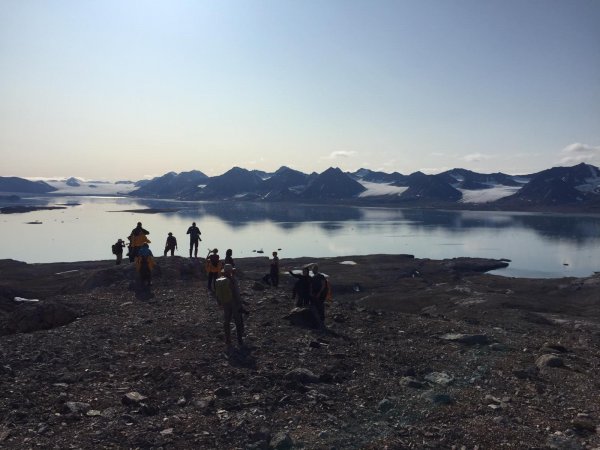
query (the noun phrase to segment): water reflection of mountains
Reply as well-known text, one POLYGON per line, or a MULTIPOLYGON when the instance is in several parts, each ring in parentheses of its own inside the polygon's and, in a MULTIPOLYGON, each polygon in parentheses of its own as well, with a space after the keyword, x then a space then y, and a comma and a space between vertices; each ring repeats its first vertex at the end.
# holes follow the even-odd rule
MULTIPOLYGON (((264 203, 208 203, 186 205, 176 214, 195 220, 202 216, 214 216, 234 227, 243 227, 252 222, 261 222, 268 221, 283 229, 293 229, 307 222, 311 222, 330 233, 340 232, 348 227, 344 222, 352 221, 357 231, 381 227, 383 222, 388 227, 406 228, 415 231, 425 228, 433 228, 449 233, 461 234, 476 229, 496 229, 503 230, 514 229, 531 230, 545 239, 554 240, 564 240, 581 244, 600 239, 600 217, 592 216, 585 216, 515 213, 482 211, 453 211, 422 209, 365 208, 345 206, 335 206, 264 203)), ((139 202, 148 207, 166 206, 163 202, 149 200, 139 202)))

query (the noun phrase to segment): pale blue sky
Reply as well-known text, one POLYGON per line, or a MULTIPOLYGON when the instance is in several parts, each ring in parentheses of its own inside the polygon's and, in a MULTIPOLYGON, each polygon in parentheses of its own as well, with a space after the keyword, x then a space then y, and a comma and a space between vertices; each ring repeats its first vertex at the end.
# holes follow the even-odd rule
POLYGON ((408 173, 418 170, 434 172, 458 166, 485 172, 525 173, 581 161, 600 163, 600 1, 459 0, 369 1, 346 0, 182 1, 102 1, 0 0, 0 175, 132 179, 174 171, 199 169, 210 175, 219 174, 234 165, 271 171, 283 165, 307 172, 338 166, 345 170, 367 168, 408 173))

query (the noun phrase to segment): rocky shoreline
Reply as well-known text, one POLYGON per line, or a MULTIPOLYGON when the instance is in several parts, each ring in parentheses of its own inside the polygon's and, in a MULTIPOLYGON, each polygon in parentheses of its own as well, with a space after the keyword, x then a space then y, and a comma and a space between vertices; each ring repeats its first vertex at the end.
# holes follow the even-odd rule
POLYGON ((0 448, 207 448, 274 449, 533 448, 599 448, 600 395, 600 309, 598 305, 599 276, 545 280, 508 278, 483 273, 507 263, 469 258, 436 261, 404 255, 371 255, 336 258, 282 260, 282 268, 293 269, 314 261, 331 277, 334 301, 326 310, 328 331, 320 334, 294 319, 290 294, 293 278, 282 275, 280 289, 265 287, 259 281, 267 270, 267 257, 238 259, 242 293, 251 315, 246 319, 246 346, 231 355, 224 354, 221 312, 206 289, 201 262, 180 258, 160 258, 151 293, 137 289, 132 265, 115 266, 113 261, 43 264, 28 264, 1 259, 0 307, 0 448))

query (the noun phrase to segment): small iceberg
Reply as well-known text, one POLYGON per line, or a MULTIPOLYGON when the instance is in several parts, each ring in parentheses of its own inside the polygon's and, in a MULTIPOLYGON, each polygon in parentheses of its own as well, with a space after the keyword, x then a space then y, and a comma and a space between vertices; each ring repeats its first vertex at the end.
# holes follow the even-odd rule
POLYGON ((348 260, 347 261, 343 261, 338 264, 347 265, 356 265, 358 264, 354 261, 348 260))
POLYGON ((14 301, 17 302, 39 302, 39 299, 28 299, 20 297, 14 297, 14 301))

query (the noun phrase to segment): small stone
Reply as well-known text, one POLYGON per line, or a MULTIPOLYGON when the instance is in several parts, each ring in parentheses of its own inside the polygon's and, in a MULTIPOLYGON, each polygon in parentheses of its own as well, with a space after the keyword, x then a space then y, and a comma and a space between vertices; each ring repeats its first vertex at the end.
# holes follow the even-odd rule
POLYGON ((451 384, 454 382, 454 378, 446 372, 432 372, 424 376, 426 380, 439 385, 446 386, 451 384))
POLYGON ((455 403, 455 401, 450 395, 441 393, 436 393, 432 391, 429 391, 424 393, 422 397, 430 401, 431 403, 439 405, 449 405, 455 403))
POLYGON ((287 450, 293 447, 294 444, 292 439, 288 433, 284 432, 280 432, 275 434, 270 443, 271 448, 278 450, 287 450))
POLYGON ((384 399, 379 402, 377 407, 378 411, 385 413, 393 409, 394 405, 392 401, 386 398, 387 399, 384 399))
POLYGON ((555 355, 551 354, 545 354, 536 359, 535 363, 538 368, 549 367, 563 367, 564 363, 562 359, 555 355))
POLYGON ((90 406, 88 403, 78 402, 66 402, 65 405, 65 409, 64 407, 66 413, 77 414, 83 414, 90 410, 90 406))
POLYGON ((568 349, 562 345, 559 344, 546 342, 547 343, 544 343, 541 349, 541 352, 556 353, 568 353, 568 349))
POLYGON ((575 430, 587 431, 594 432, 596 431, 596 424, 588 417, 577 417, 572 421, 572 425, 575 430))
POLYGON ((440 338, 448 341, 462 343, 468 345, 484 345, 489 343, 488 335, 480 334, 469 334, 453 333, 449 333, 441 336, 440 338))
POLYGON ((419 389, 423 387, 423 383, 422 383, 415 378, 411 376, 405 376, 400 379, 400 385, 404 387, 408 387, 412 388, 419 389))
POLYGON ((130 392, 125 394, 122 398, 122 404, 131 406, 133 405, 137 405, 147 399, 147 397, 140 394, 140 393, 133 391, 135 392, 130 392))
POLYGON ((168 428, 163 430, 159 433, 164 436, 166 435, 169 435, 173 434, 173 428, 168 428))
POLYGON ((225 387, 219 387, 214 391, 214 395, 219 398, 230 397, 232 396, 232 392, 229 388, 225 387))
POLYGON ((317 383, 320 381, 318 376, 309 370, 304 368, 296 368, 285 374, 284 379, 291 380, 299 382, 303 384, 317 383))
POLYGON ((488 347, 493 351, 505 351, 507 348, 504 344, 498 343, 493 343, 488 347))
POLYGON ((550 449, 571 450, 579 450, 583 448, 578 442, 571 438, 562 435, 554 434, 547 438, 546 444, 550 449))
POLYGON ((102 414, 102 412, 98 410, 88 410, 86 414, 87 416, 92 417, 101 416, 102 414))

